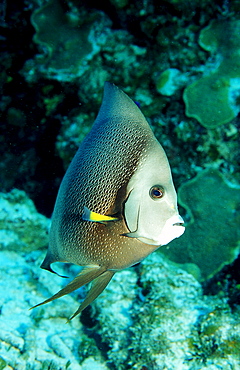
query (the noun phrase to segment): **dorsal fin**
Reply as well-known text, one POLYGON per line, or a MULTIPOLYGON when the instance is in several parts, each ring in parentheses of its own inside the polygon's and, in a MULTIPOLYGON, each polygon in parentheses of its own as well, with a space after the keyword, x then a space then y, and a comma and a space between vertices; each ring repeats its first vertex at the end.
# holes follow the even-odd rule
MULTIPOLYGON (((96 125, 100 122, 106 121, 107 122, 112 119, 123 117, 127 117, 129 121, 133 118, 133 120, 138 122, 142 125, 150 132, 152 132, 144 116, 138 106, 125 93, 116 86, 109 82, 105 82, 104 87, 104 91, 102 103, 96 119, 94 125, 96 125)), ((118 122, 121 123, 121 120, 118 122)))

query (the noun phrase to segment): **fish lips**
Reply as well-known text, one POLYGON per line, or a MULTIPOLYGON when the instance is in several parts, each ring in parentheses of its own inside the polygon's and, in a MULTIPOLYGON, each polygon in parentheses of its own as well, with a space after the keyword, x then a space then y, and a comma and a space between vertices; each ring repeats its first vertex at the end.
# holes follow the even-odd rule
POLYGON ((135 238, 144 243, 152 245, 161 246, 165 245, 172 241, 174 239, 179 237, 184 233, 185 229, 184 225, 184 221, 180 215, 174 215, 167 220, 159 235, 156 239, 151 239, 146 235, 143 234, 145 233, 140 233, 137 229, 135 232, 131 232, 127 234, 123 234, 126 236, 135 238))

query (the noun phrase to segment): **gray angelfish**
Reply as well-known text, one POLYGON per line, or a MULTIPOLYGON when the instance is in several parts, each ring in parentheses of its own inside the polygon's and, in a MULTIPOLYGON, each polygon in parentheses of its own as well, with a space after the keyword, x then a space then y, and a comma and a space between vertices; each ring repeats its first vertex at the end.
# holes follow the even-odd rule
POLYGON ((161 246, 182 235, 184 231, 183 220, 179 215, 177 207, 177 198, 167 157, 163 149, 155 137, 149 125, 138 107, 129 97, 113 84, 106 82, 102 104, 92 129, 79 148, 66 173, 61 184, 53 213, 48 252, 41 267, 52 272, 51 264, 58 261, 76 264, 84 267, 74 280, 57 293, 37 306, 54 300, 92 281, 92 286, 83 302, 71 318, 75 317, 101 293, 116 272, 140 262, 147 256, 161 246))

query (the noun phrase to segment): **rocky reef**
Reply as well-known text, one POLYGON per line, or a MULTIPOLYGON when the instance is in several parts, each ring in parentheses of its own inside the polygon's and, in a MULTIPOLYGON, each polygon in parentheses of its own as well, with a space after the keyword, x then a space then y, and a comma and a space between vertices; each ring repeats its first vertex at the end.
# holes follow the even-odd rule
MULTIPOLYGON (((167 0, 162 2, 117 0, 96 1, 26 0, 22 3, 3 0, 0 6, 1 54, 0 140, 1 144, 0 216, 1 302, 0 325, 0 370, 48 370, 128 369, 147 370, 236 370, 240 368, 239 306, 240 300, 239 216, 240 190, 239 106, 240 102, 239 17, 240 6, 238 0, 213 2, 209 0, 199 1, 167 0), (65 325, 66 320, 78 306, 85 293, 84 289, 45 306, 29 311, 30 307, 49 297, 66 284, 66 280, 40 269, 47 245, 50 219, 58 188, 65 171, 82 140, 90 129, 96 115, 101 101, 103 85, 106 80, 115 83, 134 99, 148 119, 155 134, 167 153, 179 195, 180 211, 187 225, 185 234, 149 257, 140 265, 117 274, 105 292, 77 318, 65 325)), ((76 266, 58 266, 59 274, 74 277, 78 270, 76 266)))

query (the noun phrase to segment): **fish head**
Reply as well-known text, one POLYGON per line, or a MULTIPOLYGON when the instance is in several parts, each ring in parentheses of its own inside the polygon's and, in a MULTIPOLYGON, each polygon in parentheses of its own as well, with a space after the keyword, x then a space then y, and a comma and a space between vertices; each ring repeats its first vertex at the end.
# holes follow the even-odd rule
POLYGON ((182 235, 185 229, 183 219, 178 213, 176 192, 173 184, 170 167, 164 151, 158 142, 156 141, 130 180, 127 189, 128 196, 124 206, 124 216, 129 232, 127 236, 136 238, 144 243, 159 246, 168 244, 172 240, 182 235))

